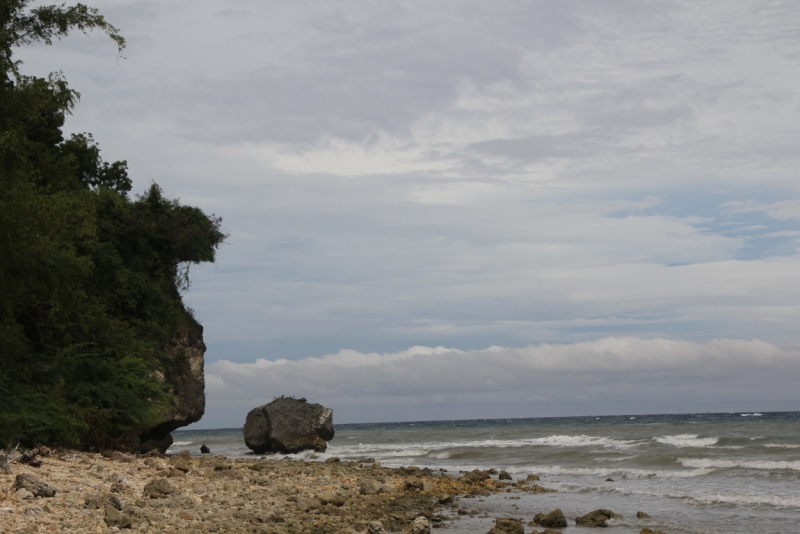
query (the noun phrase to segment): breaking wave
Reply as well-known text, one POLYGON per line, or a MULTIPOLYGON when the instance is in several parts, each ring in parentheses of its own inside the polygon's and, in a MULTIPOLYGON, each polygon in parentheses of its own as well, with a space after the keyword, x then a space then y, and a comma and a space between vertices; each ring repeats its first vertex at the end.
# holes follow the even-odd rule
POLYGON ((653 438, 656 442, 680 448, 691 447, 695 447, 695 448, 712 446, 718 443, 719 439, 718 437, 699 438, 699 435, 693 434, 680 434, 678 435, 671 435, 653 438))

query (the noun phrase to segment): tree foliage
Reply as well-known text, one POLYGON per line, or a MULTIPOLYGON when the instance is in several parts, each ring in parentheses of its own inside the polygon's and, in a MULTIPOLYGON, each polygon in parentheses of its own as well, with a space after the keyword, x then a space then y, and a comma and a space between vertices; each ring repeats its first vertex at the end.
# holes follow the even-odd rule
POLYGON ((43 78, 22 75, 12 54, 15 47, 37 42, 49 44, 73 31, 101 30, 123 50, 126 41, 97 11, 84 5, 28 7, 31 0, 0 0, 0 245, 0 446, 19 443, 130 444, 136 435, 149 427, 170 398, 160 380, 166 364, 165 347, 180 324, 192 320, 181 300, 181 291, 188 288, 188 265, 212 261, 225 236, 220 229, 221 219, 167 197, 156 183, 140 195, 130 198, 131 184, 125 161, 105 163, 91 134, 78 134, 64 140, 62 129, 66 115, 72 112, 79 96, 59 73, 43 78))

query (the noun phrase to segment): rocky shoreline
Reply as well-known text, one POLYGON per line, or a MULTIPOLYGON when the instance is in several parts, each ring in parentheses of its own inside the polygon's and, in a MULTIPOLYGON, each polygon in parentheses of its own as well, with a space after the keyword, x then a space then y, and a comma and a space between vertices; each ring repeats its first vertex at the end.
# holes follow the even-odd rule
MULTIPOLYGON (((138 457, 117 453, 96 454, 65 450, 42 456, 38 468, 22 462, 22 456, 11 457, 8 472, 0 472, 0 532, 80 532, 103 533, 130 529, 136 532, 244 532, 284 534, 378 534, 389 531, 410 534, 427 534, 432 529, 452 529, 455 518, 471 513, 459 505, 460 497, 489 495, 502 492, 547 493, 534 476, 515 482, 504 472, 478 471, 456 475, 414 467, 386 468, 371 460, 343 462, 331 457, 326 462, 282 459, 272 456, 257 458, 227 458, 221 455, 192 457, 187 453, 169 456, 153 453, 138 457)), ((523 532, 522 523, 513 520, 497 521, 494 534, 523 532)))

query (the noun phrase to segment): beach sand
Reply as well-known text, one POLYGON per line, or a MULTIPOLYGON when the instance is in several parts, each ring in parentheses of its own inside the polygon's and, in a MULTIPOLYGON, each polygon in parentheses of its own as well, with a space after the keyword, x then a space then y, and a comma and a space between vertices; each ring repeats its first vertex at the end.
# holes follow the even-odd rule
POLYGON ((39 468, 12 461, 10 474, 0 474, 0 532, 85 532, 102 533, 130 529, 137 532, 218 532, 309 533, 313 534, 366 532, 371 521, 380 521, 386 531, 411 532, 414 520, 424 515, 434 529, 450 529, 459 515, 459 496, 487 496, 501 492, 541 492, 543 488, 533 483, 500 481, 493 478, 470 481, 439 472, 414 468, 385 468, 374 462, 326 462, 265 458, 230 458, 208 455, 191 458, 188 454, 144 457, 120 456, 116 461, 98 454, 66 450, 53 453, 44 458, 39 468), (34 497, 16 488, 19 474, 33 475, 57 490, 53 497, 34 497))

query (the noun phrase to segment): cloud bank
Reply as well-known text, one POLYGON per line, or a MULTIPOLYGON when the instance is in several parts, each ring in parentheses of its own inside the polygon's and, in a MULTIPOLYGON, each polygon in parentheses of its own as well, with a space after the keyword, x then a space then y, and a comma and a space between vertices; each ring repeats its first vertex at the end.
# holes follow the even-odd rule
POLYGON ((702 343, 672 340, 611 337, 595 341, 566 344, 542 344, 516 348, 494 346, 481 350, 464 351, 440 347, 412 347, 402 352, 378 354, 344 350, 318 358, 266 360, 243 364, 220 359, 206 368, 208 402, 213 407, 206 424, 229 422, 236 427, 249 409, 282 394, 301 396, 334 408, 337 422, 454 419, 470 418, 680 412, 688 409, 702 411, 763 410, 778 407, 800 408, 795 388, 800 375, 800 352, 759 341, 720 339, 702 343))
POLYGON ((137 191, 156 181, 169 193, 224 217, 224 229, 231 235, 216 264, 197 269, 187 300, 205 327, 210 385, 226 385, 210 397, 209 413, 234 403, 236 425, 246 400, 293 392, 332 400, 349 419, 497 416, 601 412, 789 408, 797 405, 776 386, 793 375, 776 355, 774 376, 761 363, 768 349, 797 342, 800 311, 800 4, 797 0, 610 1, 342 1, 174 0, 170 2, 98 0, 92 2, 129 40, 126 59, 118 61, 113 42, 78 34, 52 46, 19 49, 24 72, 42 75, 60 68, 83 97, 66 129, 93 132, 108 160, 127 159, 137 191), (465 350, 381 358, 367 365, 368 354, 397 355, 417 345, 465 350), (635 367, 630 361, 667 353, 664 369, 635 367), (708 361, 718 361, 731 380, 704 374, 708 361), (315 381, 326 373, 349 386, 346 391, 315 381), (543 362, 560 351, 562 370, 550 372, 543 362), (237 375, 238 368, 262 377, 263 389, 237 375), (584 379, 566 363, 574 360, 592 371, 584 379), (713 339, 762 339, 763 345, 713 339), (605 369, 591 366, 613 353, 605 369), (495 345, 528 349, 476 350, 495 345))

